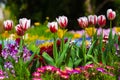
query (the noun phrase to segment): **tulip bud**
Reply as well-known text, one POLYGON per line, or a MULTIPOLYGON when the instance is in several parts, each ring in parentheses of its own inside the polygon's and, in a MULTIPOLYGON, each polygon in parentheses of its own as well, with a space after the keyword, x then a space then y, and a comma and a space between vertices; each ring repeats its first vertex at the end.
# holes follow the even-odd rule
POLYGON ((25 32, 30 26, 31 21, 26 18, 21 18, 23 19, 19 19, 19 23, 21 27, 22 27, 25 32))
POLYGON ((67 26, 68 22, 68 18, 65 16, 59 16, 59 18, 56 18, 57 21, 61 28, 65 28, 67 26))
POLYGON ((17 33, 17 35, 22 36, 26 33, 25 32, 21 26, 20 25, 19 23, 15 28, 17 33))
POLYGON ((111 9, 108 9, 107 12, 107 18, 110 20, 114 20, 116 16, 116 12, 111 9))
POLYGON ((58 26, 57 22, 49 22, 48 25, 48 27, 52 33, 53 33, 57 32, 58 28, 58 26))
POLYGON ((4 28, 6 31, 10 31, 12 29, 13 25, 13 21, 11 20, 7 20, 5 21, 4 22, 4 28))
POLYGON ((100 15, 99 17, 98 15, 98 24, 100 27, 104 27, 106 24, 106 17, 104 15, 100 15))
POLYGON ((87 17, 79 17, 81 18, 77 19, 78 22, 80 27, 83 28, 89 27, 88 26, 88 21, 87 17))
POLYGON ((88 21, 90 25, 96 25, 97 23, 97 16, 95 15, 89 15, 88 17, 88 21))

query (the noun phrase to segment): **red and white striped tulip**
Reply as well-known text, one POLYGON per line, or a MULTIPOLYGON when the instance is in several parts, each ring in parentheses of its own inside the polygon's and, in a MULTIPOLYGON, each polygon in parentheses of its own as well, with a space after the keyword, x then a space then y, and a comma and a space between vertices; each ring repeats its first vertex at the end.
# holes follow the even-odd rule
POLYGON ((25 18, 21 18, 20 20, 19 18, 19 23, 20 25, 23 29, 25 31, 30 27, 31 21, 30 19, 25 18))
POLYGON ((111 9, 108 9, 107 12, 107 18, 110 20, 114 20, 116 16, 116 12, 111 9))
POLYGON ((58 30, 58 26, 57 22, 49 22, 48 25, 48 27, 52 33, 56 33, 58 30))
POLYGON ((57 18, 56 19, 61 28, 65 28, 67 26, 68 22, 68 18, 65 16, 60 16, 57 18))
POLYGON ((17 35, 22 36, 26 33, 25 32, 19 23, 15 28, 16 30, 17 35))
POLYGON ((80 27, 83 28, 89 27, 88 26, 88 21, 87 17, 81 17, 77 19, 78 22, 80 27))
POLYGON ((97 23, 97 16, 95 15, 89 15, 88 18, 89 25, 96 25, 97 23))
POLYGON ((106 19, 105 15, 102 15, 98 16, 98 24, 100 27, 104 27, 106 24, 106 19))
POLYGON ((11 20, 7 20, 3 22, 4 29, 7 31, 10 31, 12 29, 13 25, 13 21, 11 20))

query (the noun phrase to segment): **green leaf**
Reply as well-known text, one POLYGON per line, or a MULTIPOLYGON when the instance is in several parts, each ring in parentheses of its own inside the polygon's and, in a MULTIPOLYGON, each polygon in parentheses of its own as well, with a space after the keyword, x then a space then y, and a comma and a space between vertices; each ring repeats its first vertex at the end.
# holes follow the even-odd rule
POLYGON ((64 52, 60 53, 60 57, 57 59, 56 64, 58 66, 62 65, 61 64, 64 60, 66 58, 65 55, 67 52, 69 45, 70 38, 69 40, 68 38, 68 42, 63 46, 64 48, 63 47, 63 51, 64 52))
POLYGON ((89 49, 87 54, 91 54, 94 47, 94 43, 95 45, 96 41, 94 41, 89 49))
POLYGON ((75 68, 76 67, 80 64, 83 59, 77 59, 74 63, 75 68))
POLYGON ((97 62, 93 56, 88 54, 86 57, 88 57, 85 59, 87 59, 91 58, 93 62, 97 63, 97 62))
POLYGON ((72 68, 73 66, 73 62, 71 58, 70 58, 67 66, 72 68))
POLYGON ((42 55, 48 64, 55 66, 54 60, 53 60, 45 51, 42 55))

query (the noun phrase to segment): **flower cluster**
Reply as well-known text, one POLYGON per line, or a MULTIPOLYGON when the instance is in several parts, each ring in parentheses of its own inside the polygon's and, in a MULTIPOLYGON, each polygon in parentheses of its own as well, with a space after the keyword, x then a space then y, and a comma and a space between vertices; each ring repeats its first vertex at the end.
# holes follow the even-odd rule
MULTIPOLYGON (((96 26, 94 25, 98 24, 100 27, 104 27, 106 24, 106 19, 105 15, 99 15, 97 18, 97 15, 89 15, 87 19, 87 17, 79 17, 77 20, 79 24, 79 25, 81 28, 85 28, 89 26, 88 25, 96 26)), ((107 18, 110 20, 114 20, 116 16, 115 10, 114 12, 112 9, 108 9, 107 12, 107 18)))
MULTIPOLYGON (((21 18, 20 20, 19 18, 19 23, 20 24, 16 25, 15 29, 17 33, 19 36, 23 36, 25 33, 25 32, 30 26, 31 21, 26 18, 21 18)), ((11 20, 8 20, 4 21, 4 22, 3 26, 4 24, 4 28, 7 32, 8 31, 12 30, 13 25, 13 21, 11 20)))
POLYGON ((68 18, 66 16, 59 16, 59 18, 56 18, 57 22, 50 22, 48 23, 48 27, 52 33, 56 33, 58 31, 58 24, 60 25, 61 28, 66 28, 68 23, 68 18), (57 23, 58 22, 58 23, 57 23))
MULTIPOLYGON (((47 72, 51 72, 50 75, 51 73, 54 74, 58 75, 63 79, 69 79, 71 75, 76 74, 84 74, 85 77, 88 78, 91 76, 89 71, 94 69, 96 71, 94 72, 98 71, 96 72, 102 72, 100 73, 106 74, 112 76, 113 76, 115 75, 111 72, 110 71, 114 70, 114 68, 110 66, 105 66, 103 69, 103 65, 100 65, 100 67, 98 66, 97 68, 96 66, 92 64, 89 64, 85 66, 81 66, 73 69, 73 68, 66 67, 64 68, 66 69, 62 70, 53 66, 47 65, 49 66, 44 66, 40 68, 38 68, 37 67, 36 72, 34 72, 32 76, 33 76, 33 80, 41 79, 42 80, 41 77, 47 72)), ((98 74, 96 73, 93 75, 98 74)))

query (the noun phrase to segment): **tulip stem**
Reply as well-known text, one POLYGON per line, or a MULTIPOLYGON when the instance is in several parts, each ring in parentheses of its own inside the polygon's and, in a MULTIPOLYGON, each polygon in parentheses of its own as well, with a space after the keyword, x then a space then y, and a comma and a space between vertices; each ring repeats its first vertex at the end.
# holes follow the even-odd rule
POLYGON ((112 21, 110 19, 110 32, 112 29, 112 21))
POLYGON ((53 46, 53 54, 54 60, 56 63, 56 61, 58 57, 57 49, 56 42, 56 33, 54 33, 54 39, 53 43, 54 41, 53 46))

